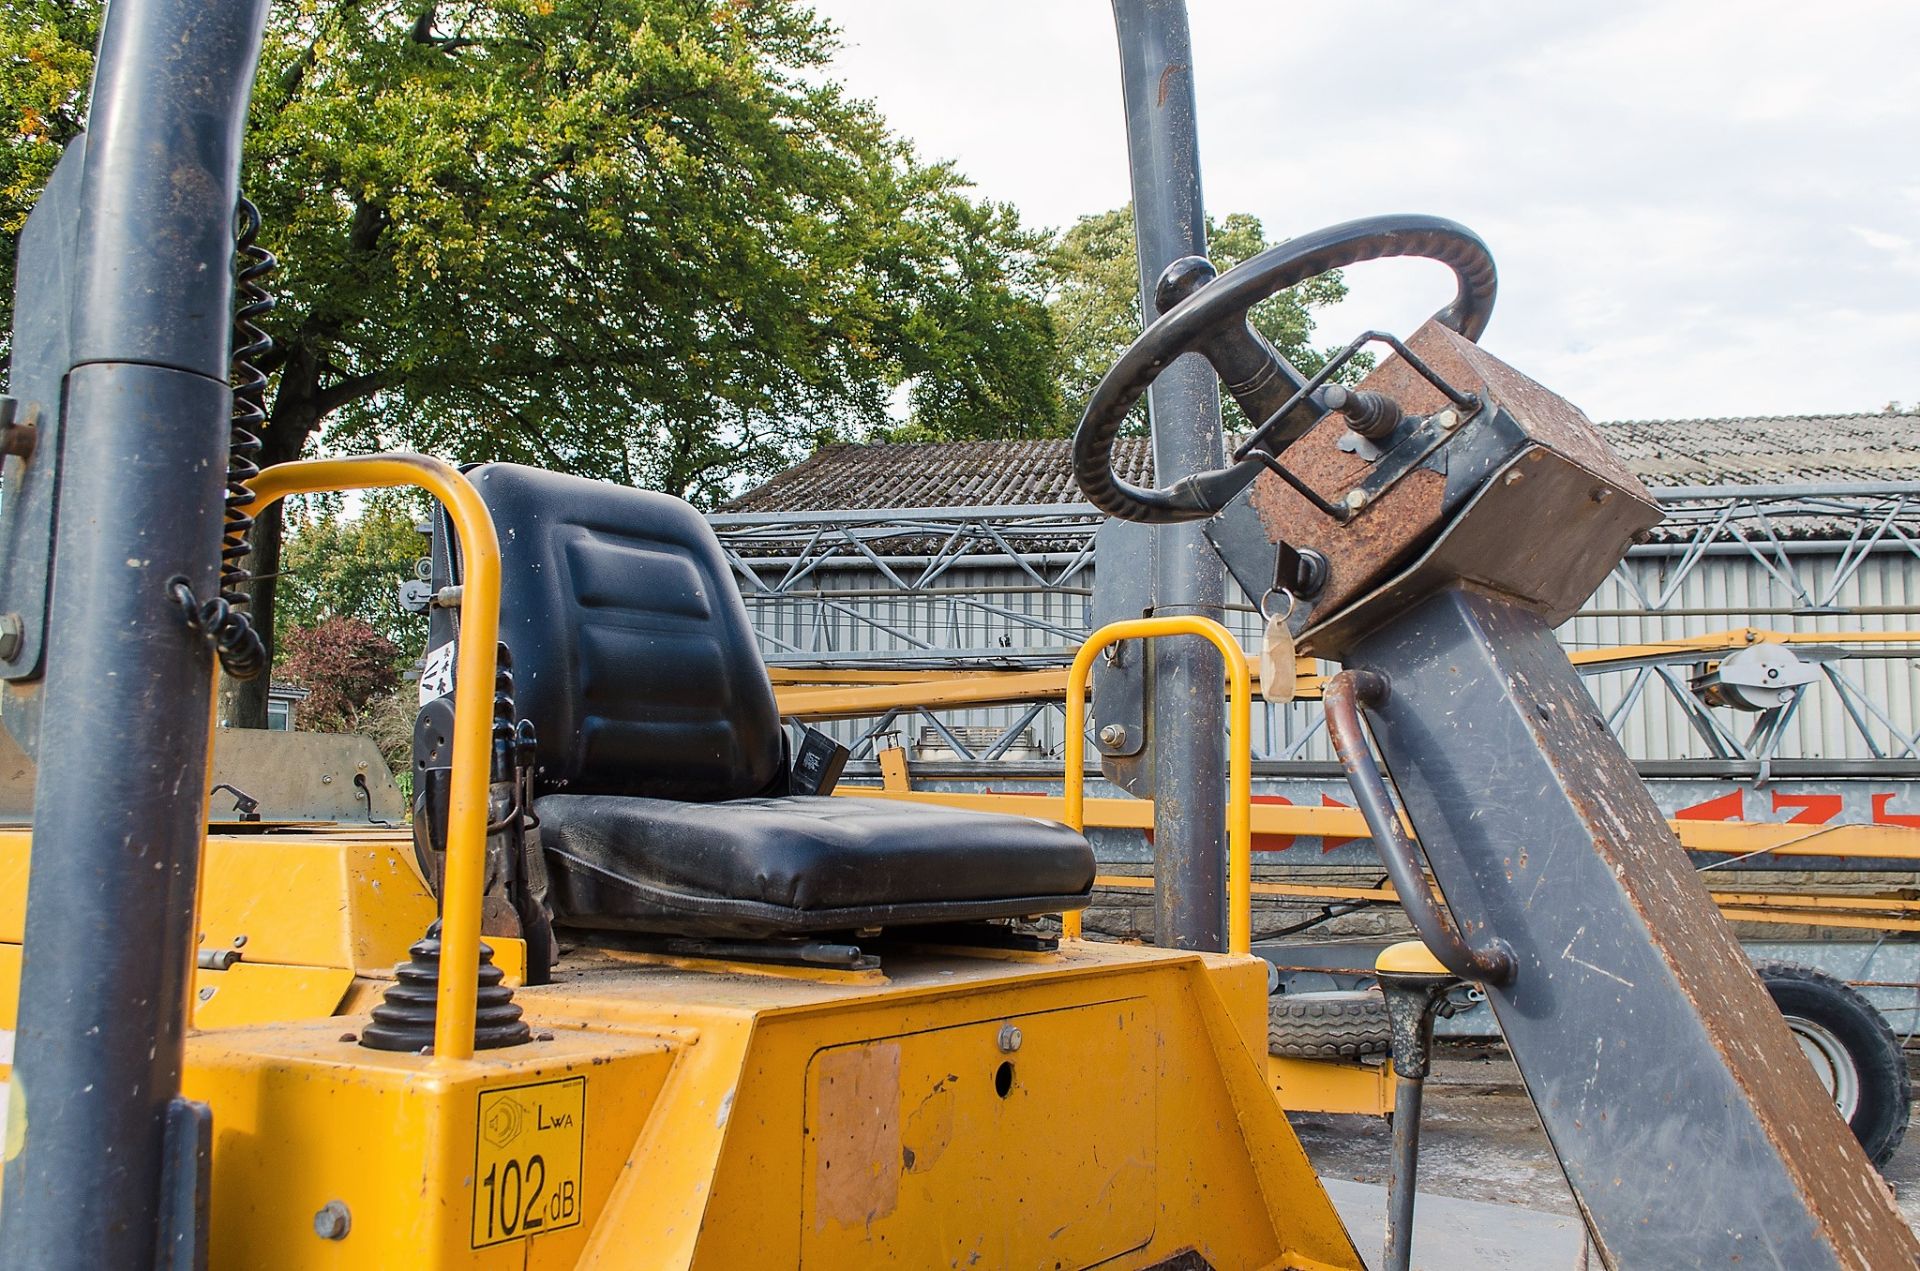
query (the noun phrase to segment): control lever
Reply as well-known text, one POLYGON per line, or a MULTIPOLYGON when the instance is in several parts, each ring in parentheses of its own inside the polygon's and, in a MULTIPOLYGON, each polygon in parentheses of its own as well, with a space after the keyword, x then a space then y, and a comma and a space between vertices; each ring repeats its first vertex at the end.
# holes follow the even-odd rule
POLYGON ((1383 1271, 1410 1271, 1423 1089, 1430 1071, 1435 1015, 1452 1016, 1458 1008, 1451 999, 1452 990, 1462 983, 1420 940, 1395 943, 1378 955, 1374 968, 1388 1007, 1395 1092, 1383 1271))
MULTIPOLYGON (((1228 324, 1197 342, 1196 349, 1207 359, 1252 424, 1258 426, 1287 404, 1308 382, 1243 314, 1240 321, 1228 324)), ((1156 307, 1162 315, 1216 279, 1219 271, 1203 256, 1188 256, 1173 261, 1163 272, 1155 288, 1156 307)), ((1276 449, 1291 443, 1314 425, 1328 409, 1307 398, 1296 405, 1274 436, 1276 449)))

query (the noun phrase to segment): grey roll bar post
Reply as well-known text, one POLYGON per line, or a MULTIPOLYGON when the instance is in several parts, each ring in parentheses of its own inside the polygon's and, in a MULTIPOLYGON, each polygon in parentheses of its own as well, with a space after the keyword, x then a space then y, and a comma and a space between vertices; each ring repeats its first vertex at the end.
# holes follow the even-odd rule
POLYGON ((191 1265, 204 1259, 206 1110, 179 1097, 194 955, 194 912, 212 717, 213 655, 170 594, 169 579, 182 576, 203 599, 215 591, 228 435, 233 226, 244 124, 266 16, 266 0, 142 0, 110 6, 101 31, 85 154, 72 299, 72 353, 64 397, 64 470, 59 499, 44 714, 9 1130, 24 1146, 5 1168, 0 1265, 44 1271, 191 1265))
MULTIPOLYGON (((1158 642, 1150 651, 1155 812, 1154 853, 1156 942, 1163 946, 1207 950, 1225 949, 1225 728, 1220 655, 1203 641, 1158 642)), ((1121 64, 1143 323, 1157 315, 1155 292, 1161 274, 1174 259, 1206 255, 1205 220, 1198 160, 1192 52, 1185 0, 1112 0, 1121 64)), ((1197 355, 1182 358, 1157 377, 1148 394, 1156 485, 1170 485, 1183 477, 1225 466, 1218 381, 1208 361, 1197 355)), ((1226 575, 1199 522, 1155 526, 1153 604, 1155 614, 1188 614, 1223 619, 1226 575)))

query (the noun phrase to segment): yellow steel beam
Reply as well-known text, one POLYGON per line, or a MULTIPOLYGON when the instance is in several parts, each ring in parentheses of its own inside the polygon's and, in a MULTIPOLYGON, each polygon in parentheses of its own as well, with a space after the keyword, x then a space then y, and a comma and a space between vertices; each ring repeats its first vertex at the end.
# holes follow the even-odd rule
POLYGON ((913 684, 931 681, 1009 674, 1007 668, 991 667, 974 670, 954 668, 923 669, 849 668, 768 665, 770 681, 776 686, 819 687, 837 685, 913 684))
MULTIPOLYGON (((1920 915, 1920 900, 1891 897, 1870 897, 1809 892, 1750 892, 1712 891, 1719 903, 1749 908, 1800 911, 1821 910, 1920 915)), ((1254 895, 1304 898, 1397 901, 1395 889, 1386 882, 1377 887, 1363 887, 1284 882, 1254 882, 1251 887, 1254 895)), ((1096 888, 1146 890, 1154 886, 1151 875, 1098 875, 1095 880, 1096 888)))
POLYGON ((775 686, 781 715, 810 720, 834 720, 879 715, 893 709, 979 707, 1064 697, 1069 672, 1063 667, 1044 670, 955 675, 948 673, 928 679, 847 685, 801 685, 788 683, 775 686))
POLYGON ((1904 932, 1920 931, 1920 919, 1879 916, 1862 916, 1837 914, 1822 910, 1814 910, 1798 913, 1782 910, 1758 909, 1721 905, 1721 913, 1725 919, 1787 925, 1904 932))
POLYGON ((407 453, 299 461, 271 466, 251 481, 254 498, 243 510, 252 516, 288 495, 342 490, 414 486, 427 490, 444 506, 458 536, 463 568, 446 872, 444 881, 440 979, 434 1044, 436 1062, 449 1064, 470 1059, 473 1050, 489 785, 492 713, 500 602, 501 568, 498 541, 490 513, 469 481, 456 469, 440 460, 407 453))
MULTIPOLYGON (((1902 826, 1855 824, 1816 826, 1766 822, 1714 822, 1679 819, 1668 822, 1687 849, 1736 857, 1768 852, 1787 857, 1871 857, 1920 863, 1920 829, 1902 826)), ((1067 811, 1065 799, 1052 794, 954 792, 893 789, 842 784, 835 793, 1065 820, 1067 811)), ((1360 839, 1369 836, 1363 818, 1355 809, 1255 802, 1250 808, 1250 825, 1253 835, 1360 839)), ((1084 800, 1085 825, 1098 828, 1151 829, 1153 822, 1153 802, 1128 798, 1089 798, 1084 800)))
POLYGON ((1568 658, 1577 665, 1591 665, 1630 661, 1677 652, 1696 652, 1704 655, 1719 652, 1727 652, 1763 643, 1800 644, 1920 644, 1920 631, 1806 632, 1782 632, 1753 628, 1739 628, 1641 644, 1571 651, 1568 658))
MULTIPOLYGON (((1915 900, 1806 893, 1718 892, 1711 893, 1725 918, 1768 923, 1836 928, 1920 931, 1920 901, 1915 900)), ((1397 904, 1397 892, 1389 884, 1368 888, 1320 884, 1256 882, 1251 885, 1252 895, 1295 899, 1372 901, 1397 904)), ((1153 885, 1152 877, 1132 875, 1100 875, 1095 878, 1096 889, 1149 891, 1153 885)))
MULTIPOLYGON (((770 667, 782 715, 803 719, 826 720, 868 717, 896 709, 937 709, 1063 699, 1068 675, 1064 667, 1039 670, 903 670, 770 667)), ((1865 645, 1874 644, 1920 644, 1920 631, 1816 632, 1780 632, 1751 628, 1739 628, 1664 641, 1568 651, 1571 662, 1587 668, 1629 663, 1676 653, 1698 654, 1703 659, 1760 643, 1865 645)), ((1296 675, 1295 699, 1318 699, 1325 678, 1304 668, 1296 675)), ((1260 690, 1257 671, 1252 672, 1252 687, 1260 690)))
POLYGON ((1679 819, 1670 822, 1684 846, 1691 850, 1739 856, 1770 852, 1782 856, 1818 858, 1858 856, 1920 861, 1920 830, 1904 826, 1849 824, 1814 826, 1770 822, 1706 821, 1679 819))

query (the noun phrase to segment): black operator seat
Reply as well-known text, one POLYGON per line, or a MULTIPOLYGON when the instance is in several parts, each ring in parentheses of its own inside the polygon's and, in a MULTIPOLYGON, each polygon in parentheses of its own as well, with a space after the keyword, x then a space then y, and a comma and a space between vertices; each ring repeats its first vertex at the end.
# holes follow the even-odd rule
POLYGON ((705 519, 677 497, 497 462, 468 473, 494 518, 503 556, 501 635, 513 657, 517 712, 534 723, 538 741, 535 810, 550 872, 554 921, 565 927, 689 936, 746 938, 1033 915, 1086 906, 1096 866, 1083 836, 1053 821, 854 798, 789 795, 786 739, 767 672, 728 562, 705 519))

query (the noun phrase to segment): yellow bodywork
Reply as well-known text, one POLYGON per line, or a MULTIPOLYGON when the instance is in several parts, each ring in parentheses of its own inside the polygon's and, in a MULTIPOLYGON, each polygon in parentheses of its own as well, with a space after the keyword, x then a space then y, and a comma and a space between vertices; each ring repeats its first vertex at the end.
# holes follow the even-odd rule
MULTIPOLYGON (((1255 959, 1071 942, 1058 953, 890 949, 882 971, 848 973, 593 953, 563 962, 556 984, 516 992, 540 1040, 458 1061, 372 1051, 348 1039, 435 912, 402 831, 305 829, 209 837, 203 873, 201 949, 238 949, 230 970, 198 970, 184 1089, 213 1109, 213 1266, 409 1267, 1154 1266, 1191 1248, 1215 1267, 1359 1267, 1351 1245, 1272 1093, 1277 1078, 1307 1107, 1370 1108, 1381 1070, 1267 1059, 1265 966, 1255 959), (316 1235, 315 1215, 336 1201, 349 1218, 342 1239, 316 1235)), ((22 828, 0 832, 0 1025, 12 1028, 30 840, 22 828)), ((489 940, 518 980, 519 942, 489 940)))
POLYGON ((902 950, 875 976, 754 974, 738 967, 697 970, 602 954, 550 986, 517 993, 542 1040, 452 1064, 367 1050, 341 1039, 352 1018, 199 1033, 189 1041, 186 1092, 214 1109, 214 1266, 568 1267, 1150 1267, 1191 1249, 1216 1267, 1359 1267, 1350 1243, 1265 1082, 1265 968, 1251 959, 1073 943, 1057 954, 1013 957, 902 950), (316 1237, 313 1215, 337 1201, 352 1219, 342 1240, 316 1237))
MULTIPOLYGON (((435 905, 413 864, 410 840, 405 831, 310 829, 279 833, 209 835, 203 852, 199 950, 238 955, 227 969, 200 968, 194 975, 193 1024, 205 1028, 327 1017, 373 995, 434 919, 435 905)), ((28 877, 30 829, 0 828, 0 1027, 11 1036, 15 1018, 28 877)), ((496 960, 514 983, 524 976, 524 945, 516 939, 487 938, 496 960)))
MULTIPOLYGON (((533 1040, 476 1054, 472 1046, 486 820, 486 752, 498 595, 497 544, 484 505, 453 468, 409 455, 283 464, 259 476, 249 512, 296 491, 420 484, 440 498, 458 528, 466 563, 436 1043, 419 1053, 386 1053, 357 1044, 381 984, 436 912, 402 832, 284 827, 208 838, 201 865, 200 940, 181 1090, 211 1109, 211 1266, 484 1268, 1073 1267, 1360 1268, 1362 1264, 1276 1101, 1267 1062, 1267 965, 1246 955, 1247 762, 1236 747, 1232 806, 1233 954, 1215 955, 1065 941, 1057 951, 970 950, 893 941, 877 971, 770 968, 587 950, 561 961, 552 984, 517 991, 533 1040)), ((14 1026, 30 847, 27 829, 0 831, 0 1024, 14 1026)), ((1224 630, 1184 622, 1129 625, 1129 636, 1189 631, 1238 654, 1224 630)), ((1230 657, 1236 742, 1245 740, 1248 691, 1244 658, 1230 657)), ((33 1114, 33 1092, 9 1088, 9 1151, 33 1114)), ((496 957, 518 980, 525 950, 496 940, 496 957)))
POLYGON ((1392 1112, 1394 1101, 1394 1076, 1391 1061, 1372 1063, 1358 1061, 1311 1059, 1269 1055, 1268 1064, 1269 1078, 1281 1106, 1289 1111, 1354 1115, 1385 1116, 1392 1112))

